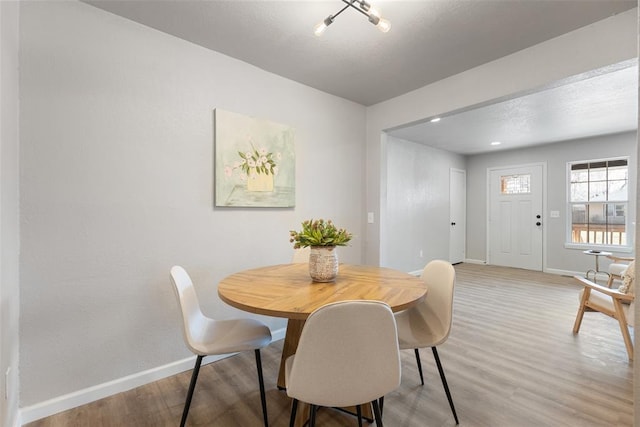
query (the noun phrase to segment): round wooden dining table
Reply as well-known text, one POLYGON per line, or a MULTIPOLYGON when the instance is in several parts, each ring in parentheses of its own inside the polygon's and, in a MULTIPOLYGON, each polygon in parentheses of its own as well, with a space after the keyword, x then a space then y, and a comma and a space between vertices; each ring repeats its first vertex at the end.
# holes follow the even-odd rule
POLYGON ((350 300, 372 300, 386 302, 394 312, 401 311, 418 303, 424 299, 427 293, 427 287, 422 279, 404 272, 388 268, 373 266, 340 264, 338 276, 334 282, 325 283, 313 282, 309 275, 307 263, 295 263, 262 267, 235 273, 223 279, 218 286, 218 295, 224 302, 243 311, 288 319, 277 385, 282 389, 286 388, 284 369, 286 359, 295 353, 305 320, 314 310, 328 303, 350 300))
POLYGON ((338 276, 334 282, 323 283, 311 281, 306 263, 295 263, 262 267, 248 270, 233 274, 225 278, 219 283, 218 292, 221 299, 228 304, 244 311, 265 315, 290 319, 304 320, 316 309, 328 303, 350 300, 375 300, 387 303, 393 311, 401 311, 417 303, 425 297, 427 288, 423 280, 415 276, 394 269, 372 266, 340 264, 338 276))

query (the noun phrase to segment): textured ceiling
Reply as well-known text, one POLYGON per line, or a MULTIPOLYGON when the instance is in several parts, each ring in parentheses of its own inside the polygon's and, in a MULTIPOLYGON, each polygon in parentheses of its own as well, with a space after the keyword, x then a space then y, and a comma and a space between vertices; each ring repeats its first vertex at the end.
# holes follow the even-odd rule
POLYGON ((426 121, 389 132, 392 136, 463 154, 475 154, 483 152, 509 149, 635 130, 638 122, 638 93, 637 89, 638 75, 636 60, 576 78, 566 82, 559 82, 555 86, 541 91, 443 116, 439 122, 426 121), (495 141, 502 142, 498 147, 489 144, 495 141))
MULTIPOLYGON (((385 34, 380 32, 355 10, 349 9, 337 17, 322 37, 313 36, 313 27, 325 17, 338 11, 344 4, 340 1, 227 1, 83 0, 94 6, 246 62, 265 70, 367 106, 389 99, 455 74, 491 61, 637 6, 636 0, 439 0, 417 1, 371 1, 392 24, 391 31, 385 34)), ((554 106, 556 112, 572 110, 586 112, 575 99, 563 106, 561 100, 548 103, 542 99, 529 98, 518 102, 523 115, 510 127, 514 133, 540 122, 552 112, 541 111, 548 105, 554 106), (525 108, 538 108, 537 112, 525 112, 525 108)), ((448 137, 438 135, 430 142, 422 138, 422 142, 467 152, 473 152, 459 132, 448 137)), ((486 119, 485 128, 500 125, 507 111, 481 110, 489 114, 485 117, 469 114, 462 116, 479 125, 486 119)), ((575 129, 550 129, 544 142, 575 134, 575 129)), ((623 105, 607 104, 609 115, 630 104, 626 100, 623 105)), ((420 133, 407 131, 405 137, 412 140, 420 133)), ((524 144, 523 134, 508 139, 524 144)), ((548 95, 558 97, 560 92, 551 91, 548 95)), ((546 121, 547 126, 563 125, 546 121)), ((628 89, 635 91, 636 84, 628 89)))

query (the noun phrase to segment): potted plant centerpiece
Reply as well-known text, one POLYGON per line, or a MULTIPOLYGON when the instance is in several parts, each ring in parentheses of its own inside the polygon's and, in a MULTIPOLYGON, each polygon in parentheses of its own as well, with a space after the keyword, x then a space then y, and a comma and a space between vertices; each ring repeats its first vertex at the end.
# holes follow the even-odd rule
POLYGON ((338 273, 338 259, 336 246, 344 246, 352 239, 352 234, 341 228, 336 227, 331 220, 320 220, 307 220, 303 222, 301 231, 290 230, 290 242, 294 244, 294 249, 298 249, 304 247, 310 247, 309 266, 309 273, 314 282, 330 282, 335 281, 338 273))

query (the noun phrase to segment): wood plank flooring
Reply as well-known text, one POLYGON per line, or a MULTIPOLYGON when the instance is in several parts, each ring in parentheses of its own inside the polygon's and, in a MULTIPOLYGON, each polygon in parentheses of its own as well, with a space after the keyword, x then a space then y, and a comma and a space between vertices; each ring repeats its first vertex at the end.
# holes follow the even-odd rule
MULTIPOLYGON (((462 264, 456 266, 457 278, 454 306, 454 322, 449 340, 438 348, 462 426, 476 427, 605 426, 631 426, 633 413, 632 371, 616 321, 598 313, 586 313, 579 336, 571 334, 578 303, 578 285, 570 278, 542 273, 499 267, 462 264)), ((29 427, 88 426, 178 426, 191 371, 172 377, 28 424, 29 427)), ((261 412, 253 352, 248 352, 202 367, 187 425, 191 426, 244 427, 261 426, 261 412)), ((421 350, 426 385, 421 387, 412 351, 404 351, 402 357, 402 386, 385 398, 384 419, 386 427, 434 427, 455 425, 430 350, 421 350)), ((282 341, 273 343, 262 351, 270 423, 271 427, 288 426, 290 399, 275 387, 282 345, 282 341)), ((318 412, 317 426, 358 426, 355 418, 338 411, 324 408, 318 412)))

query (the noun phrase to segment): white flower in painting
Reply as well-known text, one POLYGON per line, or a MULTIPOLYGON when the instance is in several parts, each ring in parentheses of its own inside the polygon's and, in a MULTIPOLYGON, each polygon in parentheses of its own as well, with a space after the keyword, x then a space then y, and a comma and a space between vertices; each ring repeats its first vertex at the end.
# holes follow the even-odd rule
MULTIPOLYGON (((252 150, 243 152, 239 151, 239 159, 235 162, 231 171, 234 176, 237 173, 241 180, 245 182, 250 179, 257 180, 261 174, 268 175, 275 175, 277 172, 276 163, 276 159, 282 159, 281 153, 275 154, 269 151, 267 147, 262 146, 257 150, 251 141, 251 146, 252 150)), ((225 173, 230 173, 225 168, 225 173)))
POLYGON ((273 175, 277 175, 279 170, 280 169, 276 166, 275 165, 272 169, 272 171, 273 175))
POLYGON ((233 168, 229 166, 225 166, 224 171, 224 172, 227 177, 231 177, 233 173, 233 168))

